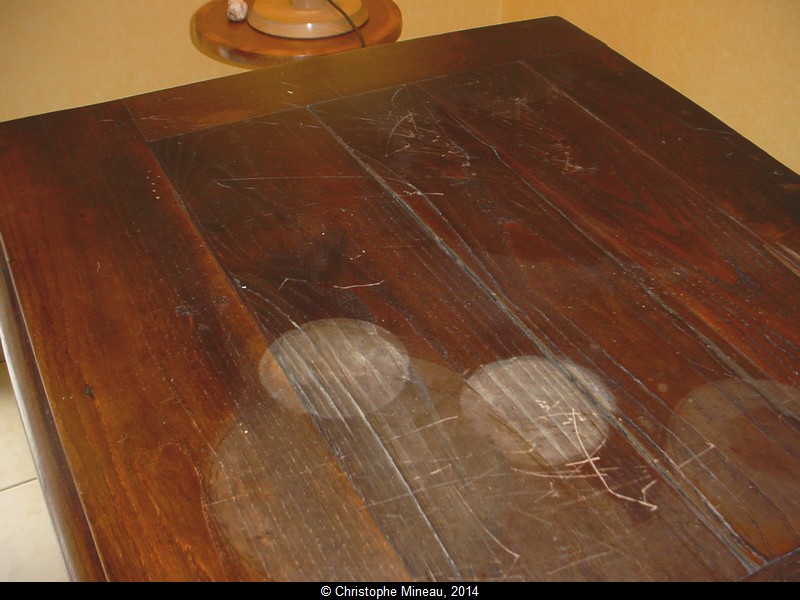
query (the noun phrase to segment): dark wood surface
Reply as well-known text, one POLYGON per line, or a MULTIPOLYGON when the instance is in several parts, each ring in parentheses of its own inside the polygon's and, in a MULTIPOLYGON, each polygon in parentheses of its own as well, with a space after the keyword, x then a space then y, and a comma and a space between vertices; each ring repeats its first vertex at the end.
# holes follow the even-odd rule
MULTIPOLYGON (((302 58, 332 54, 362 48, 361 40, 354 32, 321 39, 288 39, 265 34, 249 25, 248 21, 232 22, 227 17, 227 0, 212 0, 199 8, 193 16, 190 27, 191 38, 196 48, 213 59, 237 66, 253 69, 267 67, 302 58)), ((402 32, 402 12, 392 0, 362 0, 369 13, 368 19, 360 29, 365 45, 370 46, 395 42, 402 32)), ((252 7, 253 1, 247 3, 252 7)))
POLYGON ((548 18, 370 48, 97 105, 0 124, 0 222, 5 264, 1 327, 53 516, 75 578, 121 580, 796 580, 800 520, 800 178, 709 114, 566 21, 548 18))

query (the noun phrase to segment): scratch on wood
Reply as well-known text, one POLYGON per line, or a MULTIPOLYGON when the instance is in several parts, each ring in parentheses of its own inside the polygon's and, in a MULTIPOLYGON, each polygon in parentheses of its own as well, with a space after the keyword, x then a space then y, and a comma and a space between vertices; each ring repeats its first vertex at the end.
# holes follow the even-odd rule
POLYGON ((504 544, 492 533, 475 513, 467 500, 463 496, 460 490, 458 490, 458 494, 464 502, 464 505, 480 525, 484 531, 497 545, 514 558, 514 564, 521 558, 520 554, 514 551, 504 544))
POLYGON ((541 472, 533 471, 512 467, 512 471, 522 474, 545 479, 593 479, 597 478, 597 474, 583 474, 575 472, 556 472, 552 473, 548 472, 541 472))
POLYGON ((544 494, 540 496, 534 501, 534 505, 538 503, 542 500, 549 497, 558 498, 559 494, 556 490, 552 481, 548 483, 550 483, 550 487, 549 491, 544 494))
POLYGON ((366 284, 357 284, 345 286, 333 285, 334 288, 344 290, 358 288, 362 288, 378 286, 384 283, 386 279, 380 281, 372 283, 366 284))
POLYGON ((578 428, 578 421, 579 413, 573 409, 573 419, 565 425, 572 424, 578 444, 586 459, 569 463, 565 466, 572 467, 577 470, 567 472, 562 471, 552 472, 539 472, 515 468, 511 471, 534 477, 549 479, 599 479, 606 491, 611 495, 621 500, 634 503, 643 506, 652 512, 658 510, 658 506, 646 501, 646 491, 657 481, 652 481, 641 490, 642 498, 638 499, 622 494, 612 489, 607 481, 607 469, 602 469, 597 466, 600 457, 590 455, 580 435, 578 428), (591 467, 592 473, 578 473, 577 469, 587 464, 591 467))
POLYGON ((418 428, 411 431, 410 433, 415 433, 420 431, 434 426, 447 421, 458 419, 458 415, 454 416, 443 418, 431 423, 422 426, 418 428))
POLYGON ((657 483, 657 480, 652 480, 652 481, 642 488, 641 492, 642 496, 642 499, 646 501, 647 500, 646 496, 647 490, 657 483))
POLYGON ((611 549, 588 556, 582 557, 576 560, 550 571, 546 573, 549 576, 568 569, 583 563, 599 558, 612 553, 611 549))
POLYGON ((564 149, 565 154, 565 158, 554 158, 553 160, 559 164, 563 165, 562 170, 563 173, 572 172, 570 173, 586 172, 592 174, 596 174, 599 170, 596 166, 584 167, 573 162, 571 154, 568 150, 564 149))
MULTIPOLYGON (((367 176, 359 175, 296 175, 294 176, 259 176, 247 177, 225 178, 214 178, 213 182, 223 187, 230 187, 223 184, 226 183, 231 183, 253 181, 277 181, 316 180, 324 180, 328 179, 332 180, 365 179, 367 176)), ((320 203, 316 201, 314 204, 320 203)))
POLYGON ((387 157, 387 158, 395 154, 406 150, 412 147, 407 143, 403 146, 395 150, 390 153, 388 153, 388 147, 387 150, 387 154, 384 156, 387 157))
POLYGON ((392 96, 391 101, 390 101, 393 107, 394 106, 396 98, 400 92, 405 90, 406 89, 406 85, 404 84, 396 90, 392 96))
POLYGON ((278 290, 281 290, 287 282, 291 281, 296 282, 307 283, 308 281, 309 280, 286 277, 283 281, 278 288, 278 290))
MULTIPOLYGON (((404 116, 397 121, 391 130, 387 139, 385 153, 385 157, 389 157, 392 153, 389 152, 389 145, 393 136, 395 135, 398 128, 402 123, 408 120, 414 128, 415 132, 419 132, 416 124, 413 112, 409 110, 404 116)), ((411 146, 407 144, 399 150, 403 150, 411 146)), ((406 138, 410 136, 402 136, 406 138)), ((400 151, 398 150, 394 152, 400 151)))
POLYGON ((707 442, 708 447, 696 454, 693 453, 692 457, 684 461, 678 465, 678 468, 681 469, 692 462, 696 461, 701 457, 708 452, 712 450, 716 447, 713 443, 707 442))
MULTIPOLYGON (((596 474, 607 491, 613 496, 619 499, 642 505, 647 508, 652 512, 658 510, 657 506, 643 499, 639 500, 619 493, 612 489, 606 480, 606 475, 601 472, 589 455, 581 438, 577 424, 577 417, 573 421, 573 425, 577 440, 582 450, 586 456, 588 463, 596 474)), ((573 413, 577 414, 573 408, 573 413)))
POLYGON ((695 130, 698 131, 709 133, 719 136, 724 137, 731 137, 735 135, 734 131, 725 130, 711 129, 709 128, 695 127, 695 130))
POLYGON ((778 243, 778 249, 773 248, 770 244, 765 247, 769 253, 788 269, 793 272, 796 276, 800 276, 800 254, 782 244, 778 243))

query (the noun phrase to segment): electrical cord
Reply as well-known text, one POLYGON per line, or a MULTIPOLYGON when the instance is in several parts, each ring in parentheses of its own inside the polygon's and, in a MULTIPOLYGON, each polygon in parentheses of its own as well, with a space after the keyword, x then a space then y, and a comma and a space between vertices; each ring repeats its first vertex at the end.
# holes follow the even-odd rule
POLYGON ((327 0, 329 4, 341 14, 347 21, 350 25, 352 29, 356 34, 360 42, 362 48, 365 48, 367 44, 360 30, 356 25, 352 19, 334 0, 327 0))

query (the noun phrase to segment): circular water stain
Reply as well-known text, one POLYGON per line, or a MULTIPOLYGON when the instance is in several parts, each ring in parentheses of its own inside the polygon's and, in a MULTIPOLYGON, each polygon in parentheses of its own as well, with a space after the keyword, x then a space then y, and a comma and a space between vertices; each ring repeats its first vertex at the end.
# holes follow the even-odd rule
POLYGON ((395 399, 409 380, 409 355, 398 338, 381 327, 365 321, 338 318, 312 321, 286 333, 271 345, 260 364, 260 380, 272 397, 293 410, 308 411, 321 418, 346 418, 374 411, 395 399))
MULTIPOLYGON (((800 455, 800 389, 768 380, 728 378, 709 383, 690 392, 674 409, 677 415, 698 434, 703 445, 693 455, 681 461, 688 468, 702 468, 704 454, 714 449, 723 455, 739 469, 747 473, 750 479, 759 481, 767 475, 773 480, 781 478, 797 481, 800 470, 797 466, 797 459, 800 455)), ((675 423, 673 430, 683 433, 680 423, 675 423)))
MULTIPOLYGON (((287 410, 277 403, 269 401, 252 405, 231 420, 229 429, 214 445, 203 468, 205 489, 204 508, 210 522, 227 549, 239 556, 256 577, 285 581, 306 581, 312 579, 335 580, 339 577, 351 580, 369 572, 383 572, 393 560, 393 551, 381 542, 373 543, 370 528, 374 526, 371 516, 358 509, 362 501, 349 478, 343 477, 340 466, 306 415, 287 410), (366 554, 361 551, 367 543, 374 552, 366 554)), ((390 566, 388 577, 401 577, 402 573, 390 566)))
POLYGON ((601 412, 614 413, 615 401, 601 380, 590 371, 566 362, 557 365, 543 357, 521 356, 483 366, 470 376, 460 398, 464 412, 478 432, 489 436, 510 461, 526 463, 532 461, 552 467, 556 467, 591 459, 608 437, 609 424, 601 412))

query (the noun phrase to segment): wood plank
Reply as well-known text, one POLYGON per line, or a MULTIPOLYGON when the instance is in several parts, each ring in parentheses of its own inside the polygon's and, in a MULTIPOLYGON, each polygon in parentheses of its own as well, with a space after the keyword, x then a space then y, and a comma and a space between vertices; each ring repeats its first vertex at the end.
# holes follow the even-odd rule
MULTIPOLYGON (((743 542, 743 552, 760 562, 760 554, 777 557, 798 544, 798 441, 795 423, 800 399, 792 373, 794 347, 775 342, 778 360, 764 352, 761 362, 776 364, 770 375, 691 313, 675 304, 696 289, 737 309, 741 303, 734 270, 752 260, 723 242, 700 235, 685 214, 703 203, 644 160, 636 150, 595 130, 599 125, 581 109, 520 65, 507 66, 432 80, 419 84, 438 98, 439 103, 413 85, 313 107, 315 112, 371 171, 379 176, 447 244, 483 286, 543 340, 548 352, 604 374, 614 388, 622 427, 677 479, 701 492, 694 500, 743 542), (720 255, 741 261, 728 268, 711 262, 720 255), (740 438, 723 427, 715 429, 714 419, 723 420, 740 438), (700 399, 708 414, 693 408, 700 399), (764 469, 773 460, 778 472, 764 469)), ((793 278, 772 257, 756 254, 758 281, 781 302, 784 282, 792 290, 793 278)), ((707 225, 711 218, 696 209, 698 224, 707 225)), ((779 316, 796 310, 790 301, 783 303, 779 316)), ((791 335, 794 325, 785 318, 782 331, 791 335)), ((755 330, 760 326, 753 314, 746 325, 755 330)))
POLYGON ((13 294, 8 268, 4 263, 0 288, 0 325, 3 337, 3 352, 10 372, 14 378, 14 391, 28 437, 34 461, 51 519, 56 523, 55 529, 69 575, 73 580, 92 581, 103 581, 105 577, 82 505, 64 455, 27 336, 18 303, 13 294))
POLYGON ((237 301, 236 294, 198 237, 178 200, 124 107, 118 102, 0 125, 3 168, 0 174, 0 221, 5 255, 47 401, 107 578, 117 580, 206 579, 404 578, 408 576, 308 417, 301 413, 270 408, 269 422, 261 431, 271 442, 260 447, 259 479, 254 485, 275 520, 267 532, 249 529, 260 549, 257 563, 230 548, 213 516, 213 502, 226 488, 208 489, 209 477, 221 468, 217 450, 240 412, 268 400, 257 374, 266 347, 263 339, 237 301), (314 478, 297 477, 297 464, 315 465, 314 478))
MULTIPOLYGON (((693 508, 618 426, 619 387, 533 334, 467 267, 475 258, 457 256, 449 232, 434 234, 404 200, 419 192, 408 184, 393 196, 311 114, 298 110, 161 140, 151 145, 202 235, 270 343, 270 357, 261 364, 262 380, 276 400, 304 404, 375 519, 415 578, 518 579, 710 579, 735 577, 745 571, 743 551, 721 528, 693 508), (523 393, 539 386, 549 381, 539 396, 523 393)), ((385 128, 374 126, 385 114, 369 115, 364 136, 378 155, 387 154, 385 128)), ((242 416, 236 437, 262 427, 265 418, 256 411, 242 416)), ((432 169, 448 177, 459 167, 431 161, 432 169)), ((477 211, 475 199, 461 195, 461 211, 477 211)), ((242 488, 238 492, 258 509, 259 498, 242 488)), ((500 169, 497 186, 514 185, 500 169)), ((384 182, 398 183, 385 173, 384 182)))
POLYGON ((436 95, 459 94, 459 113, 496 148, 536 188, 543 191, 573 222, 599 244, 632 263, 642 280, 663 285, 671 307, 712 340, 721 339, 744 352, 769 376, 787 384, 800 384, 800 372, 796 369, 800 343, 800 305, 791 300, 800 290, 796 270, 777 260, 746 224, 730 220, 716 205, 672 174, 648 160, 634 161, 638 148, 631 148, 602 123, 585 117, 585 111, 519 64, 496 68, 495 74, 448 78, 436 95), (483 103, 492 93, 503 98, 527 98, 517 116, 489 114, 483 103), (462 85, 471 85, 475 91, 469 99, 461 97, 462 85), (678 286, 684 293, 673 293, 678 286), (490 87, 479 91, 480 84, 490 87))
POLYGON ((603 48, 576 54, 542 58, 526 62, 538 73, 556 85, 592 114, 671 171, 737 221, 742 222, 761 237, 769 251, 790 256, 797 272, 797 258, 800 253, 800 176, 781 164, 719 120, 671 88, 609 49, 603 48))
POLYGON ((519 59, 600 46, 600 42, 560 18, 548 18, 443 35, 368 48, 294 63, 129 98, 125 102, 146 138, 151 140, 250 118, 317 102, 423 79, 445 73, 509 60, 509 56, 519 59))
POLYGON ((800 581, 800 549, 776 560, 765 566, 761 569, 745 578, 744 581, 757 582, 796 582, 800 581))

